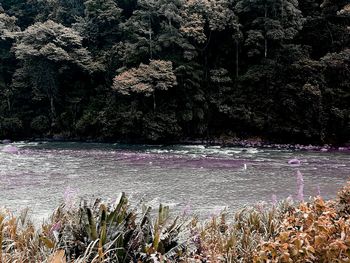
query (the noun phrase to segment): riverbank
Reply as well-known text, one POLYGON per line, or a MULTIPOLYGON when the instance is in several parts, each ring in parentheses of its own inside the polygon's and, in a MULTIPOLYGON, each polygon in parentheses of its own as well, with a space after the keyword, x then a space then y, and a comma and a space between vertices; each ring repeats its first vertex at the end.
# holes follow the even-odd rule
MULTIPOLYGON (((191 139, 187 138, 166 142, 139 141, 119 140, 90 139, 76 138, 67 138, 58 136, 54 136, 50 138, 31 138, 23 139, 23 141, 30 142, 74 142, 97 143, 117 143, 121 144, 150 145, 203 145, 208 146, 231 147, 240 147, 247 148, 251 147, 255 148, 270 149, 289 150, 298 151, 308 151, 331 152, 345 152, 350 153, 350 142, 345 144, 340 145, 324 144, 322 145, 302 144, 276 143, 258 138, 243 139, 232 137, 205 139, 191 139)), ((9 139, 2 139, 0 143, 7 144, 12 141, 9 139)))
POLYGON ((213 145, 225 147, 241 147, 248 148, 250 147, 268 149, 293 150, 310 151, 331 152, 333 151, 350 152, 350 144, 336 145, 327 144, 319 145, 314 145, 310 144, 306 145, 302 144, 275 143, 270 141, 264 140, 258 138, 248 139, 226 138, 217 138, 219 139, 203 140, 187 140, 185 139, 178 142, 180 144, 187 144, 198 145, 202 144, 209 145, 213 145))
POLYGON ((0 257, 2 262, 131 262, 260 262, 332 262, 336 260, 343 262, 349 262, 350 236, 350 182, 339 191, 337 198, 327 201, 317 197, 308 202, 294 202, 290 199, 278 202, 274 200, 271 204, 261 204, 238 211, 231 220, 227 218, 224 213, 207 221, 201 221, 188 215, 186 210, 180 217, 173 218, 168 207, 160 205, 157 215, 151 214, 151 208, 142 205, 129 203, 127 198, 123 193, 115 202, 109 203, 98 199, 94 202, 83 201, 79 205, 67 201, 57 208, 51 217, 39 227, 35 227, 29 219, 27 210, 16 216, 5 210, 0 211, 0 242, 2 246, 0 257))

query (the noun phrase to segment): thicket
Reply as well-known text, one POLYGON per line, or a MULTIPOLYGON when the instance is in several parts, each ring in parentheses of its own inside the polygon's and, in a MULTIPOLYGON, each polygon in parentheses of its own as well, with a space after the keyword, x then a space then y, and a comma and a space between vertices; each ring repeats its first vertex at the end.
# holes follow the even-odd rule
POLYGON ((255 137, 289 143, 349 143, 350 135, 350 7, 348 0, 208 0, 2 0, 0 6, 0 138, 50 137, 138 141, 175 141, 182 138, 255 137))
POLYGON ((69 199, 56 210, 48 221, 36 226, 29 220, 27 209, 17 217, 7 211, 0 211, 0 262, 47 262, 51 263, 62 262, 172 262, 235 262, 254 263, 267 262, 350 262, 350 182, 338 194, 334 200, 325 201, 319 196, 307 202, 302 201, 295 203, 291 200, 261 204, 236 212, 233 218, 226 218, 225 213, 206 222, 183 215, 176 218, 170 214, 168 207, 160 205, 158 213, 151 213, 151 208, 144 205, 131 205, 123 193, 113 204, 99 200, 91 203, 84 201, 78 205, 69 199))

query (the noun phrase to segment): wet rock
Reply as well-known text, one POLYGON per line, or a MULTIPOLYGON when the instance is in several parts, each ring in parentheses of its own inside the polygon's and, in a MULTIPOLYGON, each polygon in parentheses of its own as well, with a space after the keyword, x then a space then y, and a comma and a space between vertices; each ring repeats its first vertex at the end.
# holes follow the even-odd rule
POLYGON ((301 163, 302 162, 298 159, 295 158, 290 160, 289 159, 288 164, 293 165, 300 165, 301 163))
POLYGON ((6 145, 2 150, 2 152, 13 154, 18 154, 19 152, 19 148, 15 146, 11 145, 6 145))
POLYGON ((10 144, 11 142, 11 140, 9 139, 4 139, 3 141, 2 139, 2 144, 10 144))
POLYGON ((55 141, 60 142, 65 140, 65 137, 61 135, 53 135, 52 140, 55 141))

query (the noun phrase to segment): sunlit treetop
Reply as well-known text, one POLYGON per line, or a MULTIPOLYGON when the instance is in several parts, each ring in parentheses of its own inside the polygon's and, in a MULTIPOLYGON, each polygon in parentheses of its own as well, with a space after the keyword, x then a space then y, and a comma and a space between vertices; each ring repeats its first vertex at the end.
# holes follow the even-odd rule
POLYGON ((187 0, 184 4, 182 12, 183 21, 181 26, 181 30, 185 35, 194 39, 199 43, 203 43, 207 41, 206 30, 206 25, 210 31, 222 31, 226 29, 236 25, 237 20, 235 15, 230 7, 230 1, 224 0, 187 0))
POLYGON ((82 37, 75 31, 62 25, 49 20, 43 23, 38 22, 31 26, 21 33, 19 35, 18 40, 14 46, 14 50, 17 58, 21 60, 27 60, 33 58, 42 58, 54 62, 70 62, 79 66, 87 69, 91 61, 89 53, 82 45, 82 37))
POLYGON ((168 61, 158 60, 151 60, 149 64, 145 64, 141 63, 138 68, 132 68, 123 72, 115 77, 113 84, 113 88, 120 93, 125 95, 129 95, 132 93, 141 93, 147 96, 151 95, 155 90, 166 90, 176 85, 176 77, 173 71, 172 62, 168 61))

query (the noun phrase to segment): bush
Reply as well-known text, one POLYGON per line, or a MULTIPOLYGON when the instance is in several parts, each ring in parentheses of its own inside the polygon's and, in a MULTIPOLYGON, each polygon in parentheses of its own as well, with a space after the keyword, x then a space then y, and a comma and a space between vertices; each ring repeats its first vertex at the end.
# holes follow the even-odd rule
POLYGON ((337 199, 337 209, 339 214, 342 215, 347 216, 345 215, 350 215, 350 182, 349 182, 338 192, 337 199))
POLYGON ((325 202, 319 196, 315 200, 309 203, 302 203, 286 215, 282 223, 279 227, 277 235, 260 245, 257 250, 254 257, 254 262, 326 262, 350 262, 350 219, 348 216, 344 217, 337 213, 335 202, 331 201, 325 202))
POLYGON ((40 230, 36 230, 34 226, 28 219, 26 210, 17 218, 6 211, 0 211, 0 262, 73 262, 77 263, 88 262, 249 262, 350 262, 350 246, 349 183, 339 192, 337 200, 324 201, 320 196, 308 202, 295 204, 288 200, 272 205, 261 204, 238 211, 230 223, 226 219, 226 213, 207 222, 201 222, 197 219, 186 221, 185 217, 170 219, 169 208, 161 205, 156 216, 152 216, 150 207, 140 206, 132 207, 123 193, 115 203, 104 203, 98 200, 91 204, 84 202, 77 206, 66 203, 61 205, 54 213, 48 222, 43 224, 40 230))
POLYGON ((19 135, 22 131, 23 125, 22 121, 18 118, 17 117, 9 118, 4 118, 0 117, 0 136, 5 138, 12 138, 15 136, 19 135))
POLYGON ((49 118, 43 115, 40 115, 36 117, 31 121, 31 128, 36 132, 40 134, 44 134, 47 133, 50 129, 50 123, 49 118))
POLYGON ((174 114, 169 115, 161 113, 150 113, 145 115, 143 123, 144 127, 143 131, 143 135, 147 140, 154 141, 159 141, 168 139, 173 138, 178 138, 181 133, 181 129, 178 124, 174 114))
POLYGON ((157 217, 151 217, 151 208, 146 206, 136 207, 131 207, 124 193, 116 202, 107 204, 97 200, 91 204, 83 202, 77 207, 70 204, 62 204, 54 213, 48 223, 43 224, 41 230, 36 230, 33 224, 24 215, 17 218, 7 212, 0 213, 0 243, 2 247, 0 251, 0 262, 43 262, 46 258, 51 262, 60 262, 64 259, 68 262, 153 262, 161 260, 169 260, 173 262, 180 260, 191 246, 190 235, 186 221, 176 218, 171 221, 168 207, 160 205, 157 217))
POLYGON ((92 112, 88 111, 83 114, 83 115, 78 121, 75 128, 78 135, 83 136, 95 136, 97 135, 101 125, 99 121, 99 113, 97 112, 92 112))

